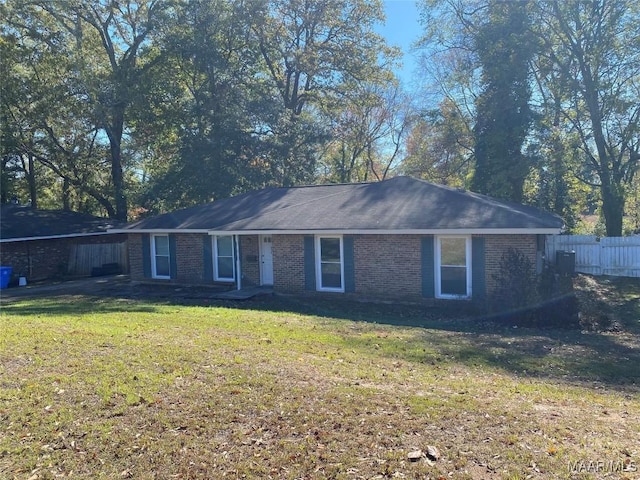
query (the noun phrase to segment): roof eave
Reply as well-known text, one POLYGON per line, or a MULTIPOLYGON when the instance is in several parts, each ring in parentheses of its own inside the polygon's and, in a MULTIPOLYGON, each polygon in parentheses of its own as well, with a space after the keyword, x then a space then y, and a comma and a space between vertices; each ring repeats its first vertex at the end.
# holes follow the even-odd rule
POLYGON ((504 235, 527 234, 538 234, 547 235, 558 234, 562 232, 562 228, 543 227, 545 228, 496 228, 484 229, 480 228, 460 229, 280 229, 266 229, 262 230, 258 229, 236 230, 210 230, 206 232, 210 235, 273 235, 277 234, 290 235, 294 234, 335 235, 349 234, 368 235, 401 235, 504 235))
POLYGON ((108 233, 142 234, 140 233, 155 234, 179 233, 186 234, 207 234, 211 231, 208 229, 190 229, 168 228, 140 229, 136 228, 110 229, 109 228, 108 233))
POLYGON ((0 243, 5 243, 27 241, 43 240, 60 239, 82 237, 96 236, 121 233, 127 233, 124 231, 114 231, 108 230, 104 232, 81 233, 43 236, 23 237, 8 238, 0 239, 0 243))

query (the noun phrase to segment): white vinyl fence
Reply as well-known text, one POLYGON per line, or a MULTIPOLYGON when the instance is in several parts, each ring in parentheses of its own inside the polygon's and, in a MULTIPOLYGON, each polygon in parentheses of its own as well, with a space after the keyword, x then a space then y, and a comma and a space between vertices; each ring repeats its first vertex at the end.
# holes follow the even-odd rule
POLYGON ((546 239, 546 257, 550 262, 555 263, 557 251, 575 251, 575 268, 576 272, 598 275, 605 275, 631 277, 640 277, 640 236, 620 237, 599 237, 583 235, 549 235, 546 239))

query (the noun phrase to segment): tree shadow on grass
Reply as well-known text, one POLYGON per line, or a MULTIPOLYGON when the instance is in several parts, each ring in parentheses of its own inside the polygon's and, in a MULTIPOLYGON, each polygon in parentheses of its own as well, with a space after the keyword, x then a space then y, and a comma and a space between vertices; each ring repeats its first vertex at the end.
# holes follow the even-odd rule
MULTIPOLYGON (((209 299, 207 295, 185 289, 172 294, 149 295, 149 291, 135 293, 132 298, 143 298, 147 309, 152 303, 266 311, 276 313, 285 312, 323 318, 338 319, 384 326, 416 327, 414 336, 394 339, 392 335, 385 336, 382 348, 377 354, 419 363, 456 362, 470 366, 494 368, 517 375, 573 384, 585 384, 624 391, 640 392, 640 337, 632 332, 608 333, 584 333, 576 329, 542 328, 515 328, 503 321, 491 321, 474 313, 468 305, 450 304, 434 307, 412 304, 360 302, 340 296, 330 297, 270 295, 241 301, 209 299)), ((371 336, 363 336, 359 329, 341 331, 345 348, 368 350, 375 348, 371 336)), ((126 308, 137 308, 131 304, 126 308)))
POLYGON ((20 301, 3 302, 1 306, 2 313, 7 315, 40 317, 49 316, 69 316, 108 313, 121 313, 125 312, 138 313, 152 313, 158 310, 153 304, 143 303, 129 299, 108 299, 102 296, 93 296, 61 294, 29 299, 25 298, 20 301))
MULTIPOLYGON (((607 333, 583 332, 575 329, 515 328, 506 323, 493 321, 471 314, 467 308, 428 307, 409 305, 363 303, 333 299, 329 300, 299 297, 268 297, 242 302, 227 303, 223 306, 242 309, 278 311, 391 326, 416 327, 414 336, 394 339, 392 334, 384 336, 379 354, 418 363, 456 362, 469 366, 494 368, 523 377, 546 379, 563 383, 594 386, 628 392, 640 392, 640 336, 630 332, 607 333)), ((351 333, 344 333, 345 348, 372 349, 375 342, 356 329, 351 333)))
MULTIPOLYGON (((206 294, 193 293, 188 289, 142 290, 123 287, 115 289, 103 289, 90 296, 61 294, 40 297, 2 305, 3 312, 22 316, 39 315, 73 315, 116 312, 155 312, 160 305, 182 305, 293 313, 315 317, 345 320, 383 326, 385 334, 377 348, 371 337, 358 328, 340 330, 345 347, 362 351, 378 348, 375 353, 412 362, 434 364, 439 362, 458 363, 470 366, 493 368, 524 377, 546 379, 560 383, 585 384, 629 392, 640 392, 640 337, 634 329, 617 333, 583 333, 577 330, 563 329, 514 328, 503 322, 489 321, 472 313, 465 305, 427 307, 422 305, 360 302, 340 296, 325 298, 301 296, 262 296, 242 301, 211 300, 206 294), (412 335, 395 337, 389 333, 388 326, 416 327, 412 335)), ((637 299, 632 298, 622 305, 627 313, 637 311, 637 299)))

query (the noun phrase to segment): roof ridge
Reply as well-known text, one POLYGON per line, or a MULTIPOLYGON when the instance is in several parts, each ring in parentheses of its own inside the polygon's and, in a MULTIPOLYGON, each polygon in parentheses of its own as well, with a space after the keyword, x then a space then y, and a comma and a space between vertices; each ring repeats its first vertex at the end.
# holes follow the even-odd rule
POLYGON ((548 211, 536 206, 527 204, 520 203, 510 200, 496 198, 491 196, 471 191, 468 191, 469 194, 485 201, 498 208, 512 211, 516 211, 531 218, 536 218, 535 211, 536 210, 541 213, 555 216, 559 218, 561 217, 554 212, 548 211))
POLYGON ((277 187, 269 187, 275 189, 298 189, 307 188, 326 187, 349 186, 367 185, 372 184, 380 183, 391 179, 386 179, 381 181, 373 181, 351 182, 329 183, 312 184, 296 185, 287 187, 283 186, 277 187))
POLYGON ((468 195, 487 202, 498 208, 512 210, 516 210, 525 215, 531 217, 535 217, 534 212, 522 211, 525 210, 537 210, 541 212, 559 217, 555 212, 548 211, 534 205, 515 202, 515 201, 498 198, 463 188, 456 187, 430 182, 426 180, 418 178, 406 176, 405 178, 410 178, 441 189, 464 195, 468 195))

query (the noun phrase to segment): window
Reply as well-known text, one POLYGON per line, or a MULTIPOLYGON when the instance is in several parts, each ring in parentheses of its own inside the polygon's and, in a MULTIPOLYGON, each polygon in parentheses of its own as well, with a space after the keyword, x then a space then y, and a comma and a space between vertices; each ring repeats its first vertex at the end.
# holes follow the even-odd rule
POLYGON ((214 279, 217 281, 235 281, 235 269, 234 240, 233 236, 216 236, 214 239, 214 270, 215 274, 214 279))
POLYGON ((343 248, 342 237, 337 236, 335 237, 316 237, 316 262, 317 290, 328 291, 344 292, 344 285, 343 280, 344 276, 343 255, 343 248))
POLYGON ((442 298, 469 298, 471 295, 471 241, 470 237, 462 236, 444 236, 437 238, 436 249, 436 296, 442 298))
POLYGON ((160 279, 170 279, 170 260, 169 237, 168 235, 154 235, 151 237, 152 257, 152 277, 160 279))

